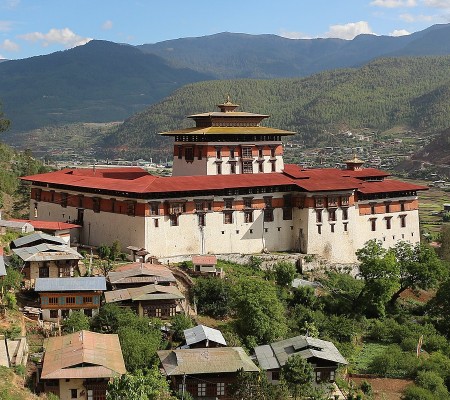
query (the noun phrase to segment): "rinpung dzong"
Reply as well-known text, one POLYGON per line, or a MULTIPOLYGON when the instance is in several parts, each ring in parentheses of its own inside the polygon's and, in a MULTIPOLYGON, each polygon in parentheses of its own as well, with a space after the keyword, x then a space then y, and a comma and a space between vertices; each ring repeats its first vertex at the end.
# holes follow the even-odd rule
POLYGON ((141 168, 81 169, 68 169, 21 178, 32 183, 30 216, 44 220, 71 221, 82 226, 79 239, 81 243, 96 246, 118 240, 124 247, 131 245, 144 248, 152 255, 158 257, 215 253, 256 253, 264 251, 292 251, 321 256, 332 262, 351 262, 355 260, 355 251, 371 239, 379 239, 388 248, 400 240, 415 242, 420 240, 417 191, 427 188, 387 178, 390 174, 373 168, 363 168, 363 162, 355 157, 347 162, 347 169, 304 169, 296 165, 283 165, 282 137, 295 133, 259 125, 268 115, 235 111, 238 106, 229 101, 219 105, 220 111, 191 115, 196 124, 193 128, 165 132, 161 135, 175 136, 173 171, 173 177, 155 177, 141 168))

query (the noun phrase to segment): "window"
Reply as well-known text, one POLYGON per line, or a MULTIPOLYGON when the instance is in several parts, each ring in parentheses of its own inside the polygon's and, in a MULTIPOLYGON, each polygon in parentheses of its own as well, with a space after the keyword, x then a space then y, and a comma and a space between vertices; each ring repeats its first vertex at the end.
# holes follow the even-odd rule
POLYGON ((222 148, 218 147, 216 149, 216 159, 220 160, 222 157, 221 153, 221 149, 222 148))
POLYGON ((42 266, 44 267, 39 267, 39 278, 48 278, 49 276, 49 267, 47 266, 42 266))
POLYGON ((194 202, 195 204, 195 208, 197 212, 199 211, 203 211, 204 209, 204 204, 202 200, 195 200, 194 202))
POLYGON ((405 211, 405 202, 401 201, 403 202, 400 202, 400 209, 402 212, 405 211))
POLYGON ((223 164, 219 163, 217 165, 217 175, 221 175, 222 173, 222 165, 223 164))
POLYGON ((155 216, 159 215, 159 203, 157 202, 151 202, 150 205, 150 215, 155 216))
POLYGON ((83 311, 85 316, 90 317, 88 318, 92 317, 92 309, 84 309, 83 311))
POLYGON ((253 173, 253 166, 252 161, 243 161, 242 166, 242 173, 253 173))
POLYGON ((290 195, 285 195, 283 196, 284 200, 284 206, 287 207, 292 207, 292 195, 288 194, 290 195))
POLYGON ((264 196, 264 204, 266 208, 272 208, 272 197, 270 196, 264 196))
POLYGON ((178 159, 182 159, 182 154, 183 150, 182 152, 183 149, 181 145, 179 145, 177 146, 178 150, 178 159))
POLYGON ((264 222, 272 222, 274 220, 274 216, 273 209, 271 208, 268 208, 264 209, 264 222))
POLYGON ((328 220, 331 221, 336 221, 336 210, 334 209, 329 209, 328 212, 328 220))
POLYGON ((56 191, 52 190, 50 192, 51 197, 50 195, 50 201, 53 202, 55 201, 55 192, 56 191))
POLYGON ((316 197, 314 198, 315 200, 315 208, 323 208, 324 204, 324 200, 323 197, 316 197))
POLYGON ((178 218, 178 214, 171 214, 169 217, 170 221, 170 225, 173 226, 178 226, 179 222, 178 218))
POLYGON ((65 208, 67 207, 68 195, 67 193, 61 193, 61 207, 65 208))
POLYGON ((54 319, 57 318, 58 318, 58 310, 50 310, 50 318, 54 319))
POLYGON ((35 200, 37 201, 41 201, 42 189, 35 189, 35 200))
POLYGON ((218 395, 216 396, 221 396, 225 395, 225 383, 217 383, 216 386, 217 390, 216 394, 218 395))
POLYGON ((338 203, 338 198, 333 196, 329 197, 328 198, 328 207, 337 207, 338 203))
POLYGON ((38 206, 36 202, 34 205, 34 217, 37 218, 38 216, 38 206))
POLYGON ((157 219, 152 220, 154 221, 154 227, 157 228, 159 227, 159 219, 155 218, 157 219))
POLYGON ((280 379, 280 371, 272 371, 271 375, 272 379, 272 380, 277 381, 281 380, 280 379))
POLYGON ((386 224, 386 229, 391 229, 391 221, 392 217, 387 217, 385 218, 386 224))
POLYGON ((179 202, 173 202, 175 203, 170 203, 169 212, 169 214, 177 214, 175 215, 182 214, 184 211, 185 213, 185 203, 179 202))
POLYGON ((316 371, 316 382, 320 382, 321 380, 321 371, 316 371))
POLYGON ((252 223, 253 221, 253 210, 249 211, 244 211, 244 222, 247 223, 252 223))
POLYGON ((199 213, 198 216, 198 225, 200 226, 204 226, 206 225, 206 221, 205 214, 203 213, 199 213))
POLYGON ((342 219, 344 220, 348 220, 348 208, 342 208, 342 219))
POLYGON ((333 224, 330 225, 331 231, 331 233, 334 233, 335 231, 335 225, 333 224))
POLYGON ((83 299, 83 303, 86 304, 92 304, 93 300, 92 296, 84 296, 83 299))
POLYGON ((236 165, 235 163, 231 163, 230 166, 230 174, 236 174, 236 165))
POLYGON ((344 206, 349 205, 349 196, 341 196, 341 205, 344 206))
POLYGON ((186 147, 185 150, 185 160, 188 161, 193 161, 194 159, 194 151, 193 147, 186 147))
POLYGON ((329 378, 329 379, 331 382, 335 381, 335 372, 334 370, 330 371, 329 378))
POLYGON ((275 147, 271 147, 270 150, 270 156, 271 158, 275 158, 276 154, 275 153, 276 149, 275 147))
POLYGON ((227 211, 229 212, 224 212, 224 224, 232 224, 233 222, 233 212, 231 212, 227 211))
POLYGON ((273 160, 271 163, 271 172, 276 172, 276 164, 273 160))
POLYGON ((316 210, 316 223, 322 223, 322 210, 316 210))
POLYGON ((249 197, 251 198, 243 198, 244 206, 244 208, 252 208, 252 202, 253 198, 249 197))
POLYGON ((233 199, 227 198, 228 199, 224 199, 224 208, 228 209, 232 209, 233 207, 233 199))
POLYGON ((290 207, 283 207, 283 220, 292 220, 292 208, 290 207))
POLYGON ((130 216, 135 216, 136 208, 136 202, 132 201, 128 201, 127 204, 127 215, 130 216))
POLYGON ((198 383, 197 388, 197 396, 200 397, 205 397, 206 395, 206 383, 198 383))
POLYGON ((230 154, 229 158, 232 160, 236 159, 235 158, 235 150, 234 148, 230 148, 230 154))
POLYGON ((370 213, 372 214, 376 214, 375 206, 376 205, 372 203, 371 205, 370 203, 370 213))
POLYGON ((59 277, 71 277, 72 275, 71 271, 71 267, 69 266, 64 266, 59 268, 59 277))
POLYGON ((101 212, 100 211, 100 203, 101 199, 97 197, 93 197, 95 198, 92 198, 93 204, 93 211, 97 213, 101 212))
POLYGON ((344 232, 348 232, 348 223, 343 223, 344 232))
POLYGON ((49 300, 49 304, 54 305, 58 304, 58 298, 56 297, 50 297, 49 300))
POLYGON ((376 231, 376 218, 372 218, 370 219, 371 227, 371 231, 376 231))
POLYGON ((78 195, 78 206, 79 208, 83 208, 83 204, 84 196, 82 195, 78 195))
POLYGON ((263 162, 259 162, 258 165, 258 171, 259 173, 263 173, 264 171, 264 166, 263 162))
POLYGON ((76 399, 78 397, 78 393, 77 389, 70 389, 71 394, 71 398, 74 399, 76 399))
POLYGON ((390 207, 391 203, 390 205, 390 202, 386 202, 385 205, 385 213, 389 213, 391 212, 390 207))
POLYGON ((259 158, 263 158, 263 149, 264 148, 260 147, 258 149, 258 156, 259 158))
POLYGON ((400 226, 403 228, 407 227, 406 226, 406 215, 400 215, 400 226))
POLYGON ((197 147, 198 151, 198 160, 202 160, 203 152, 203 146, 199 146, 197 147))
POLYGON ((243 147, 242 150, 242 158, 252 158, 252 148, 250 147, 243 147))
POLYGON ((66 297, 66 304, 75 304, 75 297, 66 297))

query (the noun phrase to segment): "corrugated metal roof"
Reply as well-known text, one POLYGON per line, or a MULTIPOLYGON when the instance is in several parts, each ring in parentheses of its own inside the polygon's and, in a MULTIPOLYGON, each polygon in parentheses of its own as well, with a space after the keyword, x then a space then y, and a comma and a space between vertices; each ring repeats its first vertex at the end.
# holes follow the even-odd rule
POLYGON ((46 340, 44 344, 45 349, 41 379, 76 378, 100 378, 117 376, 126 372, 118 335, 114 334, 103 334, 91 332, 83 330, 72 334, 58 337, 52 337, 46 340), (86 367, 79 366, 82 364, 91 364, 86 367))
POLYGON ((78 260, 84 258, 77 251, 67 246, 53 245, 45 243, 43 243, 33 246, 15 248, 11 250, 25 262, 32 261, 43 261, 66 260, 78 260))
POLYGON ((6 276, 6 269, 3 254, 3 249, 0 250, 2 250, 0 256, 0 276, 6 276))
POLYGON ((246 127, 225 127, 214 126, 210 127, 195 127, 163 132, 159 135, 171 136, 183 134, 202 135, 271 135, 293 135, 296 133, 289 131, 273 128, 260 126, 246 127))
POLYGON ((221 347, 219 348, 183 349, 158 351, 158 356, 167 376, 174 376, 188 374, 233 373, 241 369, 248 372, 252 371, 255 372, 259 371, 258 367, 254 364, 250 358, 241 347, 221 347))
POLYGON ((131 268, 125 269, 125 268, 119 271, 113 271, 108 274, 108 279, 110 283, 115 284, 142 282, 152 283, 165 282, 176 282, 176 280, 169 268, 162 265, 158 265, 147 263, 133 263, 131 268))
POLYGON ((27 227, 31 230, 33 230, 33 226, 27 221, 9 220, 0 220, 0 226, 8 228, 22 229, 23 227, 27 227))
POLYGON ((180 299, 180 300, 185 298, 176 286, 167 286, 151 284, 145 286, 134 288, 129 288, 105 292, 105 301, 108 303, 130 300, 134 301, 171 299, 175 300, 180 299))
POLYGON ((40 243, 44 242, 51 244, 59 245, 63 245, 68 246, 64 239, 56 236, 49 235, 41 232, 37 232, 32 234, 16 239, 11 242, 13 247, 17 248, 30 245, 35 242, 39 242, 40 243))
POLYGON ((106 291, 106 281, 105 277, 72 277, 68 278, 36 278, 35 285, 35 292, 61 292, 84 291, 106 291))
POLYGON ((347 362, 332 342, 300 335, 295 337, 273 343, 269 345, 259 346, 254 348, 255 354, 262 369, 267 370, 282 367, 290 356, 297 354, 306 359, 313 357, 341 364, 347 364, 347 362))
POLYGON ((34 227, 34 229, 39 230, 48 230, 52 231, 63 230, 67 230, 81 227, 81 225, 78 225, 69 223, 54 221, 29 220, 21 219, 11 219, 11 221, 14 221, 28 223, 34 227))
POLYGON ((227 344, 222 334, 219 330, 211 328, 207 326, 202 325, 198 325, 198 326, 184 330, 184 334, 187 345, 191 345, 206 340, 221 344, 227 347, 227 344))

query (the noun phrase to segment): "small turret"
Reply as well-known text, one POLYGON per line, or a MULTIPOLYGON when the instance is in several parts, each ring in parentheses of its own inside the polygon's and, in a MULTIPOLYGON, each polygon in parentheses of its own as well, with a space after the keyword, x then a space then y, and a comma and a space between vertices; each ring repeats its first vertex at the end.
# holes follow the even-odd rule
POLYGON ((363 169, 363 167, 364 161, 360 159, 354 154, 352 159, 346 160, 345 162, 347 166, 346 168, 347 170, 358 171, 363 169))

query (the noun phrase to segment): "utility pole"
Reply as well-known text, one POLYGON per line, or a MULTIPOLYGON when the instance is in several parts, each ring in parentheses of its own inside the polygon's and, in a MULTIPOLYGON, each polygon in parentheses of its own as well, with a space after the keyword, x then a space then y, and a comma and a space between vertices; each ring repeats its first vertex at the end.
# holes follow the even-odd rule
POLYGON ((181 400, 184 400, 185 390, 185 384, 186 378, 186 374, 183 374, 182 392, 182 395, 181 400))

